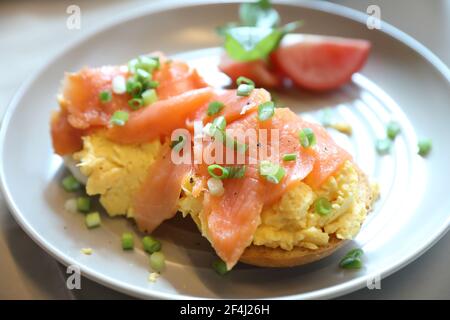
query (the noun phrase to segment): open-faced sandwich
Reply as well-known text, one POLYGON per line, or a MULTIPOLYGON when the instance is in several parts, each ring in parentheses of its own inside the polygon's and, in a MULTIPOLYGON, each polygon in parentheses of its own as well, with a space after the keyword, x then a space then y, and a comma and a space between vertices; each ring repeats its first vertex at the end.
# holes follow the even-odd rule
POLYGON ((332 253, 346 240, 356 237, 377 193, 348 153, 336 144, 324 128, 315 123, 307 122, 287 108, 276 108, 268 91, 256 88, 251 80, 240 77, 237 89, 214 88, 205 83, 197 71, 180 61, 170 60, 158 53, 133 58, 126 66, 108 66, 66 74, 58 100, 61 108, 52 116, 51 131, 54 151, 65 158, 67 165, 78 179, 85 183, 87 195, 98 195, 101 204, 110 216, 123 215, 134 220, 141 231, 150 233, 162 223, 180 213, 193 219, 202 235, 208 239, 217 254, 230 270, 238 261, 264 267, 289 267, 315 261, 332 253))

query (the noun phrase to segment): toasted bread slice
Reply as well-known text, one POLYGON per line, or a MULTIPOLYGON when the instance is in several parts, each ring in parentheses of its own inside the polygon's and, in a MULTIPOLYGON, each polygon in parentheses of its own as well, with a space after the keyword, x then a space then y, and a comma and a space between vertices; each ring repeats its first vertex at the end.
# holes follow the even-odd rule
MULTIPOLYGON (((343 245, 347 241, 339 239, 334 235, 330 235, 330 239, 327 245, 315 250, 300 247, 296 247, 290 251, 279 248, 271 248, 263 246, 250 245, 244 252, 240 259, 240 262, 261 267, 272 267, 281 268, 299 266, 320 260, 330 255, 343 245)), ((360 183, 360 188, 364 191, 366 202, 366 206, 369 212, 375 199, 374 193, 365 174, 358 168, 358 172, 360 183)))
POLYGON ((345 241, 338 239, 335 236, 331 237, 327 246, 321 247, 316 250, 312 250, 300 247, 296 247, 289 251, 279 248, 271 248, 264 246, 251 245, 246 249, 240 259, 240 262, 261 267, 275 267, 279 268, 299 266, 319 260, 328 256, 345 243, 345 241))

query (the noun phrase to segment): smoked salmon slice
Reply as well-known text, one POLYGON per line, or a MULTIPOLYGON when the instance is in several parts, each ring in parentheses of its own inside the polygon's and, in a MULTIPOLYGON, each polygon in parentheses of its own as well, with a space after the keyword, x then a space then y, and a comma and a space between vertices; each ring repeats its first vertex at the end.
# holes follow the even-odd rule
POLYGON ((187 128, 193 128, 193 121, 201 121, 205 124, 212 121, 215 118, 219 116, 224 116, 227 122, 230 123, 257 110, 258 105, 271 100, 271 95, 266 89, 254 89, 249 96, 237 96, 237 90, 233 89, 215 89, 214 93, 210 100, 197 110, 192 117, 191 116, 187 122, 187 128), (223 103, 224 107, 220 112, 211 116, 207 114, 209 103, 215 101, 223 103))
POLYGON ((245 178, 239 179, 231 179, 224 182, 225 194, 221 197, 217 197, 206 194, 204 200, 204 218, 207 222, 208 230, 208 236, 216 252, 221 259, 225 261, 229 270, 236 264, 246 247, 250 245, 257 227, 260 223, 260 214, 263 207, 263 187, 258 178, 249 175, 245 178))
POLYGON ((130 113, 129 119, 125 125, 112 127, 107 130, 106 136, 113 141, 126 144, 148 142, 156 138, 169 135, 176 129, 185 127, 187 117, 212 98, 213 92, 212 88, 201 88, 203 89, 192 90, 168 99, 158 101, 149 106, 130 113))
POLYGON ((151 105, 137 111, 132 111, 127 102, 131 99, 130 94, 115 94, 112 90, 112 82, 115 77, 122 76, 126 79, 130 74, 126 66, 106 66, 98 68, 84 68, 76 73, 67 73, 63 82, 62 93, 59 98, 61 111, 53 117, 51 124, 51 134, 55 152, 61 155, 70 154, 80 150, 82 146, 82 136, 99 129, 109 128, 109 121, 114 112, 118 110, 129 111, 132 130, 130 124, 125 128, 114 128, 107 134, 112 140, 125 143, 146 142, 165 134, 170 134, 172 130, 178 127, 185 127, 186 118, 205 104, 212 95, 211 90, 196 71, 183 62, 167 60, 162 53, 157 52, 150 55, 160 58, 160 67, 153 75, 155 81, 158 81, 159 85, 156 89, 159 100, 151 105), (98 95, 103 91, 109 91, 112 95, 111 101, 102 102, 98 95), (205 90, 195 91, 202 88, 205 90))
MULTIPOLYGON (((69 115, 68 120, 73 127, 81 129, 85 129, 90 126, 107 126, 112 114, 117 110, 124 109, 129 110, 128 101, 132 97, 128 94, 116 94, 112 93, 112 97, 111 101, 105 103, 100 101, 99 94, 103 91, 107 91, 111 92, 111 84, 113 79, 117 76, 129 77, 129 73, 124 66, 106 66, 99 68, 85 68, 78 72, 67 74, 63 83, 63 101, 69 115)), ((164 100, 187 92, 191 90, 207 87, 207 85, 194 69, 190 68, 186 63, 175 61, 169 62, 162 58, 161 59, 166 62, 161 62, 161 68, 154 73, 154 80, 158 81, 159 85, 156 89, 159 100, 164 100)))
POLYGON ((68 121, 67 117, 67 113, 64 109, 53 114, 51 122, 51 136, 55 153, 62 156, 67 154, 71 154, 81 149, 82 147, 82 137, 85 131, 72 127, 68 121))
POLYGON ((176 96, 191 90, 207 87, 208 86, 195 69, 190 68, 186 63, 179 61, 172 61, 168 60, 161 63, 160 69, 155 72, 153 79, 159 83, 157 90, 158 96, 161 100, 176 96))
POLYGON ((128 106, 129 94, 124 94, 118 95, 113 93, 111 101, 106 103, 102 103, 99 98, 99 94, 103 91, 111 91, 111 83, 113 78, 120 75, 126 77, 129 72, 118 66, 106 66, 99 68, 85 68, 76 73, 71 73, 67 74, 63 82, 62 100, 62 106, 68 111, 68 122, 75 128, 82 129, 86 129, 91 126, 107 126, 111 116, 115 111, 128 106))
POLYGON ((344 164, 348 160, 352 160, 352 156, 346 151, 336 144, 326 130, 321 125, 310 123, 307 125, 314 131, 317 142, 315 147, 311 149, 311 151, 315 159, 314 167, 310 174, 305 179, 305 183, 312 187, 314 190, 318 188, 344 164))
POLYGON ((134 215, 138 226, 141 231, 147 232, 151 232, 165 220, 173 217, 177 212, 176 208, 181 191, 181 186, 183 178, 188 174, 191 169, 190 165, 183 164, 175 165, 171 158, 171 148, 166 143, 159 157, 150 167, 145 180, 141 186, 133 201, 134 215))

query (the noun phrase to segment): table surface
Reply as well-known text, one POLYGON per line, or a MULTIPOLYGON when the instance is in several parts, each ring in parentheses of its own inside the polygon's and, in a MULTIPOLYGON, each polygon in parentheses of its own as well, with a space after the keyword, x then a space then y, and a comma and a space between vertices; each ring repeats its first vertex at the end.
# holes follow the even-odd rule
MULTIPOLYGON (((2 75, 0 82, 0 117, 3 115, 9 101, 20 85, 44 63, 60 51, 63 47, 111 20, 124 11, 150 5, 152 1, 135 0, 127 1, 95 1, 79 0, 75 3, 81 7, 81 30, 69 31, 66 27, 66 8, 75 1, 44 1, 0 1, 0 68, 2 75)), ((124 299, 131 298, 84 278, 82 280, 82 289, 69 291, 65 287, 66 277, 65 268, 53 259, 33 242, 20 228, 9 213, 4 200, 0 194, 0 284, 0 299, 124 299)), ((342 297, 342 299, 450 299, 450 233, 445 236, 432 248, 411 264, 381 281, 381 290, 363 289, 342 297)), ((450 66, 450 0, 399 0, 395 1, 383 0, 335 0, 334 2, 365 12, 369 4, 377 4, 381 9, 381 18, 414 37, 438 55, 446 64, 450 66)))

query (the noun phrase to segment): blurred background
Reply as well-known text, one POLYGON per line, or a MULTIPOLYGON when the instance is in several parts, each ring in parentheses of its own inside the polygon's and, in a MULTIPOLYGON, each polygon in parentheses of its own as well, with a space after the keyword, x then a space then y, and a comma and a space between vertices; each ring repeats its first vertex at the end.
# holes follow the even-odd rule
MULTIPOLYGON (((34 1, 28 0, 8 1, 2 0, 0 4, 0 69, 2 73, 0 80, 0 118, 2 117, 10 99, 25 80, 65 47, 128 12, 138 11, 145 7, 154 5, 159 0, 131 0, 127 1, 111 0, 62 0, 58 1, 46 0, 34 1), (81 8, 81 30, 70 30, 66 29, 67 7, 74 4, 81 8)), ((9 213, 0 194, 0 271, 0 299, 114 299, 127 297, 83 278, 81 290, 68 291, 65 286, 65 269, 42 250, 20 229, 9 213)), ((450 66, 450 0, 332 0, 336 3, 365 12, 369 5, 378 5, 381 10, 381 19, 391 24, 412 36, 430 49, 446 64, 450 66)), ((446 234, 435 246, 413 263, 382 281, 382 290, 363 289, 341 298, 355 299, 450 299, 450 257, 448 249, 450 245, 450 234, 446 234)))

